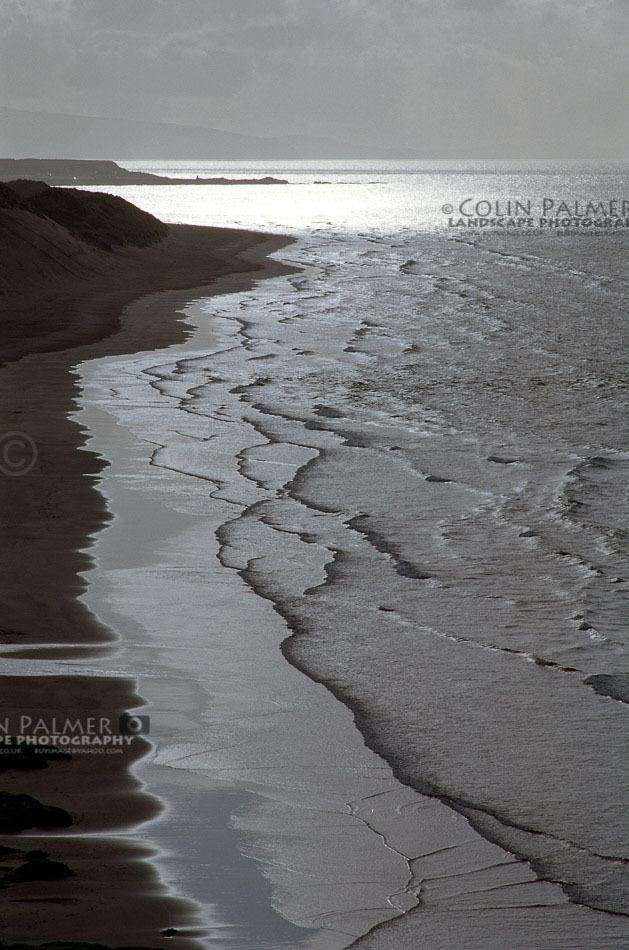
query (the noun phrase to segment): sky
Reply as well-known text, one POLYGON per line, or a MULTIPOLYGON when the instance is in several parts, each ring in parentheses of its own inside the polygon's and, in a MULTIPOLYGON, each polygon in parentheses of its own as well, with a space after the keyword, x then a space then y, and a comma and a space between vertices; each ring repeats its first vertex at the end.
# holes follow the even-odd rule
POLYGON ((0 105, 29 110, 183 123, 257 135, 322 135, 353 142, 416 148, 434 157, 454 151, 500 157, 626 157, 628 64, 626 53, 629 0, 0 0, 0 105))

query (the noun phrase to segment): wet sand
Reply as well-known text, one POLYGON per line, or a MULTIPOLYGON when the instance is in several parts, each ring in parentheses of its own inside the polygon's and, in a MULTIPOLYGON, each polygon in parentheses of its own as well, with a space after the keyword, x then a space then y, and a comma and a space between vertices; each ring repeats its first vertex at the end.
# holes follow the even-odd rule
POLYGON ((262 584, 266 571, 289 580, 295 598, 323 576, 329 548, 312 544, 300 550, 299 535, 313 537, 324 516, 293 507, 280 535, 273 530, 275 494, 292 472, 333 438, 313 427, 292 438, 269 435, 269 418, 259 404, 260 374, 280 374, 281 333, 301 345, 301 325, 285 319, 291 287, 282 280, 261 285, 253 292, 199 302, 188 309, 197 334, 167 351, 93 361, 80 367, 83 395, 77 417, 92 433, 90 446, 112 461, 99 484, 117 518, 98 537, 86 603, 124 639, 124 663, 136 670, 158 742, 157 757, 139 772, 169 806, 167 817, 137 832, 170 853, 158 863, 183 892, 207 908, 220 895, 221 930, 234 948, 343 948, 374 926, 372 942, 405 931, 402 947, 414 945, 404 922, 421 929, 429 907, 433 947, 446 950, 477 940, 465 920, 486 921, 482 945, 500 946, 505 913, 530 945, 562 946, 564 930, 592 927, 593 911, 572 906, 558 887, 539 881, 526 863, 480 837, 446 805, 403 786, 383 760, 366 748, 349 711, 324 688, 279 659, 291 629, 271 608, 274 593, 262 584), (273 918, 271 901, 285 919, 273 918))
MULTIPOLYGON (((72 816, 72 827, 43 832, 34 827, 19 834, 0 835, 1 848, 17 849, 0 862, 2 877, 13 870, 30 866, 25 856, 40 851, 69 868, 73 875, 56 880, 29 880, 13 883, 2 890, 3 939, 38 944, 47 939, 96 940, 115 946, 123 941, 140 945, 161 946, 160 932, 172 926, 190 936, 167 943, 183 948, 195 946, 195 908, 190 902, 168 896, 151 862, 155 852, 132 841, 124 832, 158 815, 162 807, 158 800, 147 792, 130 770, 147 752, 150 744, 140 735, 112 755, 99 748, 72 750, 71 757, 49 762, 47 769, 9 769, 0 773, 1 792, 28 795, 47 805, 63 809, 72 816)), ((2 676, 0 699, 0 719, 25 715, 48 721, 84 720, 86 715, 118 719, 126 710, 143 705, 132 681, 115 678, 94 679, 86 676, 2 676)))
MULTIPOLYGON (((249 288, 253 275, 245 273, 193 291, 146 296, 129 305, 109 339, 65 352, 42 352, 2 370, 15 414, 10 425, 31 435, 39 447, 37 464, 27 478, 4 480, 15 486, 14 503, 28 503, 28 518, 9 523, 7 542, 14 545, 13 581, 37 601, 5 593, 13 624, 5 635, 5 693, 8 709, 17 709, 26 697, 11 692, 18 672, 47 672, 56 695, 89 706, 107 681, 109 707, 150 713, 159 750, 155 761, 136 762, 133 776, 116 766, 106 813, 63 787, 63 761, 32 778, 26 773, 10 786, 77 812, 74 831, 25 839, 73 868, 77 876, 60 882, 16 885, 4 892, 12 939, 80 938, 104 942, 184 947, 229 945, 250 950, 255 937, 274 947, 343 947, 374 926, 364 946, 411 946, 419 927, 434 950, 487 946, 509 928, 508 946, 531 946, 545 933, 549 946, 565 948, 565 927, 586 926, 594 912, 571 906, 557 887, 538 881, 526 863, 478 836, 452 809, 399 784, 385 762, 365 747, 349 711, 326 690, 281 661, 279 646, 291 631, 274 610, 247 558, 247 537, 235 532, 214 548, 215 531, 268 492, 332 436, 311 429, 307 439, 268 438, 246 424, 237 391, 256 385, 267 346, 243 319, 223 324, 200 307, 190 316, 200 335, 172 318, 188 301, 249 288), (220 391, 207 397, 195 389, 197 357, 220 391), (214 347, 234 347, 238 375, 221 371, 214 347), (25 922, 21 900, 33 896, 46 912, 25 922), (198 905, 170 899, 164 880, 198 905), (163 928, 174 927, 186 936, 161 939, 163 928), (151 423, 136 437, 135 416, 151 423), (168 808, 164 821, 153 821, 162 802, 168 808), (219 899, 216 921, 206 912, 219 899), (115 356, 143 351, 138 359, 115 356), (92 558, 83 552, 92 537, 92 558), (155 352, 173 343, 171 354, 155 352)), ((322 552, 311 544, 312 559, 295 571, 295 524, 280 543, 260 525, 255 549, 264 562, 299 582, 323 570, 322 552)), ((276 262, 255 276, 287 273, 276 262)), ((282 244, 271 242, 256 246, 253 257, 282 244)), ((42 707, 52 709, 56 700, 43 697, 42 707)))
MULTIPOLYGON (((194 293, 182 289, 197 286, 209 297, 216 279, 234 273, 234 289, 288 269, 265 256, 290 241, 248 232, 175 226, 163 242, 148 249, 127 248, 109 255, 62 242, 51 224, 55 255, 73 254, 70 268, 52 263, 48 281, 34 279, 42 259, 42 235, 30 258, 21 255, 23 284, 13 286, 1 297, 2 335, 0 381, 3 452, 7 433, 17 434, 28 451, 21 478, 2 473, 3 514, 0 545, 2 553, 2 667, 0 720, 9 719, 9 734, 16 734, 18 718, 74 720, 103 715, 116 724, 124 711, 143 705, 131 677, 89 675, 89 669, 72 666, 75 659, 102 656, 116 637, 78 599, 87 586, 81 574, 92 566, 85 548, 111 517, 95 485, 107 461, 85 450, 85 431, 70 418, 79 393, 72 367, 85 358, 165 346, 186 338, 190 330, 182 324, 181 309, 194 293), (133 322, 122 317, 127 302, 152 292, 152 306, 135 310, 133 322)), ((150 861, 154 851, 133 841, 128 832, 159 813, 162 804, 148 792, 130 770, 151 746, 142 737, 133 737, 121 754, 103 755, 75 751, 70 760, 50 761, 45 769, 8 768, 0 771, 0 791, 31 796, 44 804, 65 809, 73 819, 72 828, 43 832, 35 828, 1 837, 2 846, 20 850, 0 864, 5 875, 23 862, 20 852, 42 850, 74 872, 64 879, 18 882, 2 889, 3 941, 86 940, 113 945, 195 947, 200 933, 192 904, 171 898, 150 861), (179 936, 160 936, 166 928, 176 928, 179 936)))

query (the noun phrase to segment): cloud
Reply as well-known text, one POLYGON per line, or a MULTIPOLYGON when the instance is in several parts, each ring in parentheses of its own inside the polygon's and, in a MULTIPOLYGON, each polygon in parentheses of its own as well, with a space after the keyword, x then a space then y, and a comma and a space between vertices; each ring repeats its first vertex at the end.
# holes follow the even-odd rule
POLYGON ((529 141, 575 149, 586 135, 620 138, 626 119, 622 89, 627 79, 623 50, 627 27, 623 0, 316 0, 18 0, 4 0, 0 13, 0 54, 5 104, 23 108, 186 122, 260 134, 307 133, 328 134, 351 139, 450 148, 460 141, 487 146, 488 154, 529 141))

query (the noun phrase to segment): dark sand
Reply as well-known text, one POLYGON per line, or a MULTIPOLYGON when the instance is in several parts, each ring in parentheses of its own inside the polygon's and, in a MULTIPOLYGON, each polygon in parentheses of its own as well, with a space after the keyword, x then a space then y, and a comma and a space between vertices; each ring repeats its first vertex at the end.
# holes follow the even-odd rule
MULTIPOLYGON (((181 309, 192 297, 210 294, 212 281, 221 276, 221 293, 227 292, 225 276, 233 273, 233 289, 249 286, 254 280, 288 271, 265 256, 288 243, 288 239, 230 230, 172 225, 165 240, 149 248, 123 248, 107 254, 77 240, 53 223, 17 210, 0 214, 0 242, 4 266, 0 282, 0 384, 3 432, 26 433, 36 446, 37 458, 30 471, 20 477, 0 476, 3 504, 0 548, 2 560, 0 633, 5 649, 0 694, 0 721, 22 715, 78 719, 101 714, 115 722, 122 712, 142 705, 129 679, 80 676, 13 676, 7 648, 41 663, 44 675, 46 657, 67 658, 105 649, 113 637, 77 599, 87 584, 79 573, 90 569, 89 540, 110 518, 96 484, 105 462, 85 449, 85 433, 69 416, 79 392, 71 369, 79 360, 165 346, 184 339, 189 331, 181 320, 181 309), (154 306, 143 308, 145 320, 132 324, 124 318, 125 303, 155 293, 154 306)), ((193 906, 167 896, 144 849, 124 837, 124 831, 159 813, 160 803, 144 791, 128 769, 150 746, 136 737, 122 754, 75 753, 70 760, 53 761, 43 770, 0 770, 0 791, 28 794, 46 804, 65 808, 73 818, 73 827, 50 833, 34 830, 1 837, 0 844, 25 851, 41 849, 76 872, 61 880, 18 883, 0 890, 3 916, 2 941, 38 944, 54 940, 87 940, 115 946, 197 947, 193 906), (186 935, 164 939, 160 931, 172 926, 186 935)))

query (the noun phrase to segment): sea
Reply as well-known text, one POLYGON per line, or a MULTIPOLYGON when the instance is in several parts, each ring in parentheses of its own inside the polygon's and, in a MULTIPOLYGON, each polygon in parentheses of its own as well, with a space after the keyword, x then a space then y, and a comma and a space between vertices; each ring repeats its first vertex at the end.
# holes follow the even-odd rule
MULTIPOLYGON (((163 862, 169 883, 215 909, 216 946, 263 948, 309 946, 472 948, 618 948, 628 936, 627 708, 629 588, 627 390, 627 165, 574 161, 121 162, 127 168, 173 177, 282 178, 284 185, 102 187, 171 223, 241 228, 292 236, 296 241, 273 255, 294 271, 233 293, 191 295, 186 320, 198 329, 183 347, 80 365, 86 426, 96 405, 146 447, 146 461, 120 471, 118 480, 177 510, 187 529, 178 536, 171 523, 151 562, 168 550, 169 572, 154 573, 141 611, 138 590, 148 577, 132 564, 108 568, 108 595, 98 594, 98 558, 106 564, 109 527, 94 548, 92 608, 125 639, 132 619, 143 631, 140 692, 154 699, 174 681, 202 697, 176 728, 155 736, 156 762, 211 777, 235 862, 211 873, 214 892, 198 890, 212 843, 177 858, 177 839, 170 839, 163 862), (389 793, 396 796, 388 839, 365 800, 389 793), (337 789, 339 771, 365 768, 374 780, 364 794, 337 789), (380 854, 343 835, 345 817, 367 829, 380 854), (438 830, 429 846, 416 842, 413 822, 425 815, 438 830), (235 919, 249 895, 260 911, 255 923, 235 919), (460 864, 429 866, 429 856, 443 851, 460 864), (258 758, 228 758, 236 746, 258 758), (515 874, 494 880, 490 868, 515 874)), ((217 812, 195 785, 193 814, 200 830, 217 812)), ((92 449, 108 455, 101 421, 92 427, 92 449)), ((159 536, 160 514, 147 509, 153 538, 159 536)))

